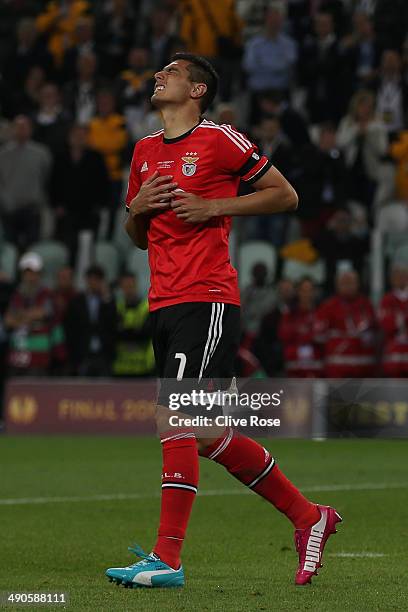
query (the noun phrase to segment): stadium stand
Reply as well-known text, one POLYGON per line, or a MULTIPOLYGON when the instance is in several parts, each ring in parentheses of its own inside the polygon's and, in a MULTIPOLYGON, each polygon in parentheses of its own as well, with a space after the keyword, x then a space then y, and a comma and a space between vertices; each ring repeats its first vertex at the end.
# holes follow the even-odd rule
MULTIPOLYGON (((119 274, 128 271, 137 276, 139 296, 144 299, 150 286, 147 253, 134 248, 123 229, 126 216, 123 199, 134 141, 160 127, 160 118, 149 102, 153 74, 178 50, 202 51, 213 61, 221 80, 220 93, 208 114, 210 119, 226 118, 247 134, 295 186, 301 199, 297 215, 278 215, 269 219, 236 219, 231 237, 230 251, 232 263, 239 268, 241 289, 251 286, 255 264, 266 265, 266 285, 257 295, 277 296, 273 307, 258 324, 258 336, 245 337, 245 350, 257 353, 264 371, 277 376, 286 367, 278 356, 272 364, 270 355, 284 354, 277 332, 281 313, 296 307, 299 282, 306 276, 315 284, 317 306, 336 292, 336 274, 351 265, 358 271, 361 294, 370 297, 376 309, 390 286, 390 265, 408 262, 408 182, 406 168, 408 145, 408 11, 390 12, 390 0, 287 0, 220 0, 212 15, 200 13, 200 2, 148 1, 139 2, 29 2, 5 2, 0 8, 0 222, 4 228, 0 241, 0 278, 14 287, 19 283, 18 259, 28 247, 43 259, 42 283, 53 289, 58 271, 70 265, 77 289, 84 289, 88 267, 96 263, 105 270, 105 295, 117 295, 119 274), (199 16, 198 35, 192 38, 190 5, 199 16), (258 70, 260 57, 267 67, 258 70), (283 55, 288 69, 281 71, 283 55), (9 151, 17 162, 10 165, 9 151), (63 174, 68 161, 70 172, 63 174)), ((257 306, 251 302, 251 321, 257 306)), ((402 305, 408 311, 408 299, 402 305)))

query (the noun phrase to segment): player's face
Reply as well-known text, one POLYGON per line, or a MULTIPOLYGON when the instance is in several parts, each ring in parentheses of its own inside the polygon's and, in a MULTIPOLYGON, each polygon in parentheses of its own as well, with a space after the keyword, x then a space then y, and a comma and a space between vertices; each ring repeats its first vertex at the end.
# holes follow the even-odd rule
POLYGON ((187 60, 178 60, 171 63, 155 74, 155 79, 156 83, 153 95, 151 99, 153 104, 158 108, 168 104, 181 104, 187 101, 191 98, 191 93, 195 85, 191 82, 189 72, 187 68, 188 64, 187 60))

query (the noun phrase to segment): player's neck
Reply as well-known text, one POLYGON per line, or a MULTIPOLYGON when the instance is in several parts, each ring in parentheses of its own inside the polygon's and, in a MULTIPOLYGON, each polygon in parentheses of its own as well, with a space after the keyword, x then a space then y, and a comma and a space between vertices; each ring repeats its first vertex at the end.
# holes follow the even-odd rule
POLYGON ((193 112, 191 109, 181 109, 167 108, 165 109, 161 109, 161 116, 164 129, 164 137, 169 139, 178 137, 184 134, 200 123, 201 117, 194 108, 193 112))

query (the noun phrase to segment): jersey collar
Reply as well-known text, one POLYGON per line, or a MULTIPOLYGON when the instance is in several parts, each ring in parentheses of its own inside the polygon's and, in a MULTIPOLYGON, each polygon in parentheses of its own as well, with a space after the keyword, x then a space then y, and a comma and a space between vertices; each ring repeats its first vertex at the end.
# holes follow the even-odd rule
POLYGON ((189 136, 201 123, 204 119, 202 117, 199 122, 189 130, 183 134, 177 137, 173 138, 167 138, 163 136, 163 143, 166 144, 172 144, 182 140, 189 136))

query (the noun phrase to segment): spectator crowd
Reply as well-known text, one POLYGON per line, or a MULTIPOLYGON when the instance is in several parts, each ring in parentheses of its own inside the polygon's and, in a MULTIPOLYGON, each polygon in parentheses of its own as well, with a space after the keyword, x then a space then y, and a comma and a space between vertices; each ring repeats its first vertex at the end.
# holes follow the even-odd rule
POLYGON ((243 332, 238 368, 241 375, 342 376, 408 375, 408 259, 387 258, 387 289, 379 305, 369 302, 370 238, 380 222, 408 235, 408 3, 404 0, 103 0, 93 3, 86 0, 8 0, 0 5, 0 357, 2 373, 95 376, 149 375, 154 371, 146 298, 137 288, 137 280, 124 263, 117 279, 108 278, 104 264, 87 267, 85 288, 78 292, 74 282, 81 232, 88 231, 95 240, 113 241, 135 141, 160 127, 160 118, 150 102, 154 74, 178 51, 187 50, 210 58, 220 75, 220 92, 209 114, 217 122, 234 124, 248 135, 294 185, 301 199, 297 215, 278 214, 267 218, 242 218, 235 226, 240 243, 264 240, 278 255, 277 276, 272 279, 262 260, 253 267, 251 283, 243 289, 243 332), (33 246, 46 239, 63 244, 69 254, 68 265, 61 266, 51 287, 42 278, 43 260, 33 246), (325 273, 320 280, 306 276, 295 282, 284 270, 288 258, 304 264, 323 261, 325 273), (13 278, 4 266, 3 250, 10 244, 18 251, 18 279, 13 278))

